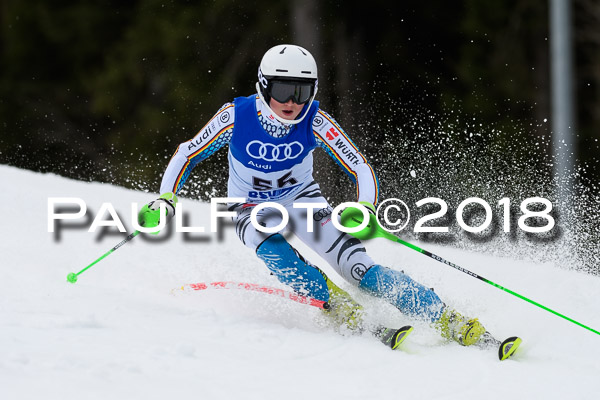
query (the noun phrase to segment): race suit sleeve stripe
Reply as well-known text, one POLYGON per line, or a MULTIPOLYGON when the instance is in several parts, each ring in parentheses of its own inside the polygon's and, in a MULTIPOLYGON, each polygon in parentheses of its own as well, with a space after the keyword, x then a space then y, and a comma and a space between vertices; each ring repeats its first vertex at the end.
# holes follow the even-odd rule
POLYGON ((160 191, 161 193, 170 192, 178 194, 195 166, 229 143, 233 131, 234 121, 233 103, 228 103, 220 109, 210 121, 191 139, 186 142, 180 144, 177 150, 171 159, 163 177, 160 191))
POLYGON ((357 199, 368 201, 375 205, 377 204, 377 200, 379 196, 379 184, 378 179, 372 167, 368 163, 360 164, 355 168, 361 172, 358 173, 354 172, 333 150, 318 134, 315 130, 314 132, 317 140, 317 144, 326 151, 326 153, 336 161, 349 176, 354 183, 365 181, 372 181, 376 183, 373 185, 374 195, 367 194, 361 198, 361 185, 357 183, 356 187, 357 199), (359 178, 359 173, 362 178, 364 179, 359 178))
POLYGON ((333 118, 326 113, 320 110, 319 111, 320 115, 321 115, 329 121, 346 140, 353 149, 362 160, 363 162, 367 163, 366 159, 359 150, 349 137, 347 136, 345 132, 333 118))
MULTIPOLYGON (((365 165, 368 167, 368 171, 366 172, 369 176, 369 179, 373 181, 375 183, 374 186, 375 193, 374 198, 376 200, 371 203, 377 206, 377 202, 379 197, 379 182, 377 177, 373 169, 369 163, 367 163, 363 165, 365 165)), ((358 193, 358 186, 357 189, 357 195, 360 200, 360 193, 358 193)))
POLYGON ((344 171, 350 176, 351 180, 355 183, 357 178, 356 174, 349 166, 334 150, 319 134, 317 131, 312 131, 315 135, 317 140, 317 144, 325 150, 327 154, 335 160, 337 164, 341 166, 344 171))
POLYGON ((193 168, 199 163, 207 158, 225 145, 229 140, 225 141, 211 151, 207 151, 213 143, 217 142, 221 139, 221 135, 234 127, 233 123, 220 131, 211 141, 188 157, 187 156, 187 161, 177 177, 176 181, 173 187, 173 192, 178 193, 193 168))
POLYGON ((233 128, 234 124, 231 124, 221 129, 214 138, 213 138, 208 142, 201 148, 195 152, 193 153, 188 157, 190 160, 193 159, 202 153, 216 141, 219 139, 222 134, 228 130, 233 128))
POLYGON ((364 156, 358 149, 356 145, 351 141, 344 131, 336 121, 324 111, 319 110, 313 122, 313 133, 317 142, 318 146, 324 149, 327 154, 334 159, 349 176, 356 185, 357 195, 358 201, 366 201, 376 204, 379 194, 378 180, 373 169, 364 156))

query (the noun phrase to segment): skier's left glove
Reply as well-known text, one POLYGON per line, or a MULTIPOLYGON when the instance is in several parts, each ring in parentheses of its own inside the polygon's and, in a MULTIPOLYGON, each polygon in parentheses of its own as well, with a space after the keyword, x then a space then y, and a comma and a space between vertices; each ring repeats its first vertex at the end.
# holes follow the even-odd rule
POLYGON ((363 205, 368 211, 371 215, 376 215, 376 210, 375 206, 371 203, 367 201, 360 201, 359 204, 363 205))
MULTIPOLYGON (((362 213, 358 207, 347 207, 342 211, 341 216, 342 220, 348 218, 352 218, 356 220, 362 222, 364 217, 362 213)), ((367 201, 360 201, 357 203, 366 208, 369 214, 369 219, 372 219, 376 214, 376 210, 375 206, 371 203, 367 201)))
MULTIPOLYGON (((348 207, 344 209, 340 215, 341 222, 343 226, 350 227, 354 227, 362 224, 364 220, 364 216, 361 210, 357 207, 348 207)), ((372 203, 365 201, 357 202, 368 210, 368 214, 369 223, 373 223, 376 219, 376 211, 375 207, 372 203)), ((355 233, 354 236, 358 237, 355 233)))
MULTIPOLYGON (((166 205, 167 220, 175 215, 175 207, 178 200, 175 194, 168 192, 163 194, 156 200, 144 205, 138 214, 138 223, 145 228, 157 227, 160 222, 160 204, 162 203, 166 205)), ((157 235, 159 230, 150 233, 157 235)))

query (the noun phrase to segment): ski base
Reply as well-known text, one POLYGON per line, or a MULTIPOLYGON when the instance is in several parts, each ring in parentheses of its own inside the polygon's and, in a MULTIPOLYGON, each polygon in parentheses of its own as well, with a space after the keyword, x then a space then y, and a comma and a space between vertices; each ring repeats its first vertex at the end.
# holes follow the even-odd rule
POLYGON ((400 345, 408 336, 414 329, 412 326, 408 325, 398 329, 391 328, 381 327, 374 331, 373 334, 385 345, 389 347, 393 350, 398 349, 400 345))

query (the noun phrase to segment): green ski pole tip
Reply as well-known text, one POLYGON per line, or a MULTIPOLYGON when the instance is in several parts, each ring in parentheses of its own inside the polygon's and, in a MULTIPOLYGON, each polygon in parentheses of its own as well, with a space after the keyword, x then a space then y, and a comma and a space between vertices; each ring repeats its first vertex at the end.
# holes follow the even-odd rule
POLYGON ((71 283, 73 283, 77 282, 77 274, 73 273, 69 273, 67 277, 67 281, 71 283))

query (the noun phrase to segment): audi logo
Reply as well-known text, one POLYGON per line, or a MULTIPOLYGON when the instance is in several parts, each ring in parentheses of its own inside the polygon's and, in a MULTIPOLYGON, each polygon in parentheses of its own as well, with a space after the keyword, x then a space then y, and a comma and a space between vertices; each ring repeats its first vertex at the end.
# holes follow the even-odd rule
POLYGON ((331 215, 332 213, 332 209, 330 208, 323 208, 314 213, 313 217, 315 221, 320 221, 325 218, 331 215))
POLYGON ((287 144, 282 144, 276 145, 268 143, 264 143, 254 139, 253 141, 249 142, 246 148, 247 154, 251 157, 257 159, 261 159, 268 162, 277 161, 281 162, 290 159, 295 159, 303 152, 304 148, 302 144, 297 141, 287 144))

